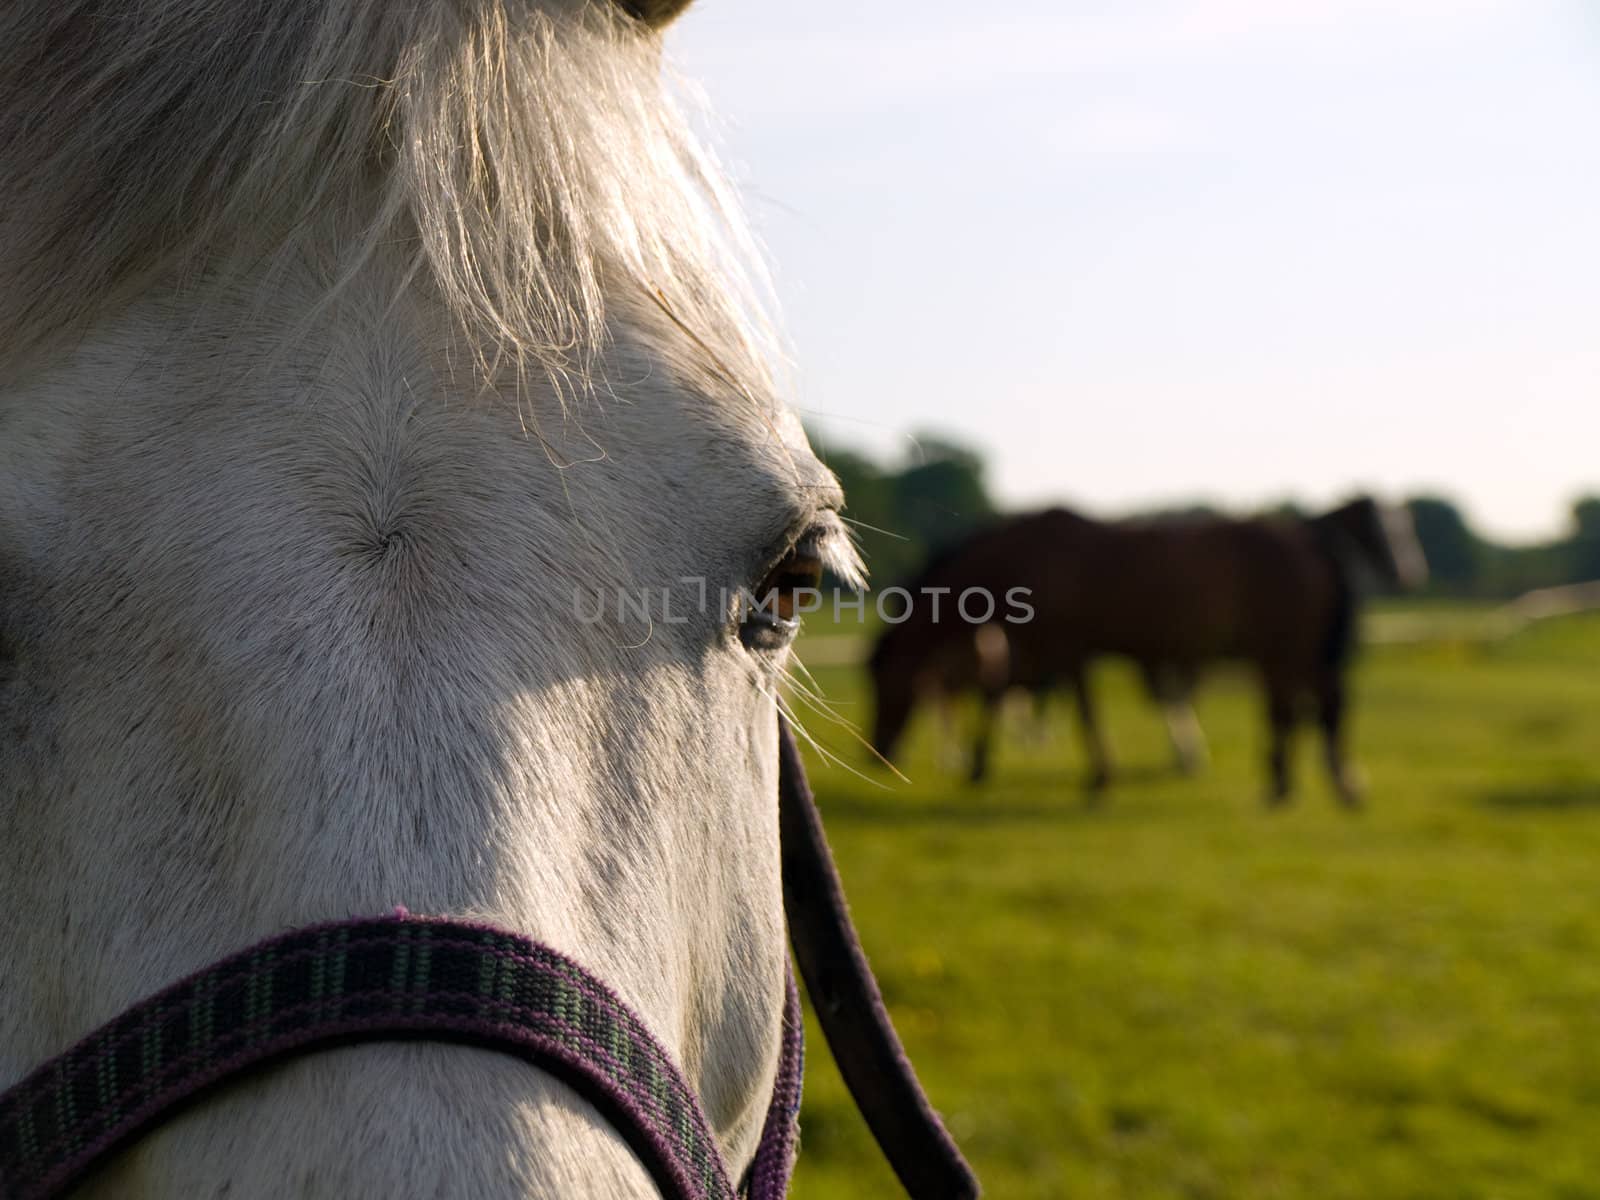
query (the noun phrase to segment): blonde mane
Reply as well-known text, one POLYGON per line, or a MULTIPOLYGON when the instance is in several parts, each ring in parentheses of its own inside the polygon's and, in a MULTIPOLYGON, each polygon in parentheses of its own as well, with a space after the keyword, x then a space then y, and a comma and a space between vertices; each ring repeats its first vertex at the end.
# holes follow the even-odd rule
POLYGON ((770 341, 748 232, 716 164, 692 132, 662 77, 659 35, 608 4, 565 0, 543 7, 521 0, 343 0, 65 0, 6 6, 0 17, 0 374, 158 282, 255 269, 291 248, 314 245, 334 290, 384 247, 413 246, 408 277, 432 288, 466 332, 483 368, 540 369, 559 385, 585 385, 608 330, 607 295, 657 305, 740 378, 764 377, 770 341))

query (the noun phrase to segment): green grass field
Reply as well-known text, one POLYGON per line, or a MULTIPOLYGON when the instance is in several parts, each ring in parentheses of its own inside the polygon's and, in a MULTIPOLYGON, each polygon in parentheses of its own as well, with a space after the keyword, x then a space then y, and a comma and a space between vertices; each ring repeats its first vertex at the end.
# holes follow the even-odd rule
MULTIPOLYGON (((1170 776, 1164 730, 1126 672, 1111 664, 1097 675, 1123 778, 1104 807, 1087 808, 1078 787, 1081 759, 1068 707, 1054 711, 1045 743, 1002 736, 991 783, 974 790, 947 765, 939 723, 921 719, 904 764, 911 786, 869 770, 870 782, 811 757, 813 778, 863 937, 905 1043, 993 1198, 1438 1200, 1600 1197, 1600 616, 1549 620, 1501 642, 1436 641, 1368 650, 1355 671, 1353 748, 1368 778, 1368 810, 1352 816, 1333 804, 1309 737, 1301 738, 1297 803, 1285 812, 1264 810, 1258 697, 1244 678, 1215 678, 1199 701, 1214 760, 1201 779, 1170 776)), ((798 1198, 890 1197, 896 1193, 812 1026, 798 1198)), ((860 673, 842 664, 815 671, 840 715, 867 722, 860 673)), ((815 716, 807 728, 865 770, 863 750, 815 716)))

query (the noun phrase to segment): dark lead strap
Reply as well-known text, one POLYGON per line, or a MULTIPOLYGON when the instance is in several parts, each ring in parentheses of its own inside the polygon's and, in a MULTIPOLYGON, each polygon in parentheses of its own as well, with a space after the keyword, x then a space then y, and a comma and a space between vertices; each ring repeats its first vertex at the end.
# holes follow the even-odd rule
POLYGON ((784 894, 791 941, 806 989, 840 1073, 884 1153, 912 1200, 965 1200, 979 1195, 979 1182, 929 1102, 895 1032, 850 917, 844 894, 791 730, 780 717, 780 819, 784 894))

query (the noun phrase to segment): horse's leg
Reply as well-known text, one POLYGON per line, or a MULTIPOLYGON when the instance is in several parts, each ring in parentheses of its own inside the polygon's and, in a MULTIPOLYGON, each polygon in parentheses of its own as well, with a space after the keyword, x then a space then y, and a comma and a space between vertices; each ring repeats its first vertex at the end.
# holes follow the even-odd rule
POLYGON ((1100 727, 1088 684, 1086 667, 1080 666, 1071 671, 1071 680, 1079 717, 1080 726, 1090 763, 1089 773, 1086 779, 1086 788, 1092 798, 1104 792, 1110 781, 1110 757, 1100 727))
POLYGON ((1195 775, 1208 761, 1207 742, 1194 710, 1192 700, 1196 681, 1194 672, 1186 667, 1146 665, 1144 669, 1147 687, 1162 710, 1178 770, 1182 775, 1195 775))
POLYGON ((1319 682, 1318 697, 1319 720, 1322 728, 1326 766, 1339 800, 1349 808, 1359 807, 1362 799, 1362 790, 1359 779, 1359 772, 1345 762, 1344 716, 1346 703, 1346 692, 1343 678, 1337 670, 1328 670, 1319 682))
POLYGON ((965 764, 961 755, 955 697, 949 692, 941 689, 933 699, 938 710, 940 723, 944 734, 939 754, 941 767, 953 773, 960 771, 965 764))
POLYGON ((991 745, 997 715, 1005 695, 1003 689, 984 692, 979 721, 979 725, 973 749, 969 782, 976 784, 984 781, 988 772, 991 745))
POLYGON ((1035 746, 1047 745, 1050 740, 1049 731, 1049 685, 1037 685, 1026 692, 1026 720, 1024 726, 1028 742, 1035 746))
POLYGON ((1269 804, 1286 804, 1291 792, 1289 762, 1290 744, 1296 717, 1296 689, 1291 678, 1281 673, 1268 669, 1262 673, 1266 695, 1270 742, 1268 760, 1270 779, 1269 804))

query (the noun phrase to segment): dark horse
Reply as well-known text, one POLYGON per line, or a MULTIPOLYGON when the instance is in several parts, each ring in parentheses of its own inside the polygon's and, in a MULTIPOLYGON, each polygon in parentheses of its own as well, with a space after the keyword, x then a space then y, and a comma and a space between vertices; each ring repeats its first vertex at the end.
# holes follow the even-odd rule
POLYGON ((1102 656, 1122 655, 1140 666, 1151 693, 1165 707, 1181 767, 1193 767, 1200 743, 1189 700, 1202 667, 1221 660, 1241 661, 1254 667, 1263 686, 1270 729, 1271 800, 1284 801, 1290 792, 1288 742, 1303 705, 1313 707, 1323 733, 1327 767, 1341 801, 1358 804, 1359 788, 1344 759, 1345 670, 1354 648, 1356 605, 1364 577, 1395 588, 1419 583, 1426 570, 1407 515, 1362 497, 1315 518, 1168 518, 1106 523, 1059 508, 1022 515, 986 529, 937 557, 908 589, 914 598, 902 620, 882 634, 869 661, 876 701, 873 745, 885 758, 891 754, 917 702, 927 696, 976 689, 984 699, 982 724, 971 766, 974 781, 985 776, 995 714, 1007 690, 1021 687, 1041 696, 1064 684, 1074 692, 1090 760, 1089 788, 1098 793, 1110 779, 1110 762, 1085 674, 1090 661, 1102 656), (941 587, 956 595, 977 587, 997 596, 1026 587, 1032 619, 998 619, 975 627, 945 603, 936 620, 925 598, 941 587))

